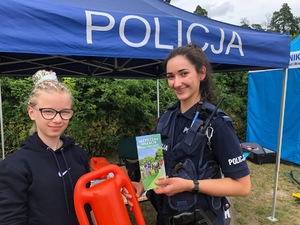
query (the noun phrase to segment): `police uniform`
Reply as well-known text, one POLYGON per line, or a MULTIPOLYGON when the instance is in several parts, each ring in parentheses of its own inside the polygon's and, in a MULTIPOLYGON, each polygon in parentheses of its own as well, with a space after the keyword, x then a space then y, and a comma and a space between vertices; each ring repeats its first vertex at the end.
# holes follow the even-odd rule
MULTIPOLYGON (((219 110, 217 111, 216 115, 210 123, 208 130, 201 133, 200 131, 215 107, 205 100, 201 103, 197 103, 184 113, 180 113, 180 106, 179 102, 172 107, 159 118, 156 131, 161 134, 163 144, 166 172, 169 177, 180 177, 195 180, 219 178, 223 176, 235 179, 241 178, 250 174, 250 172, 245 159, 238 139, 233 128, 231 119, 226 114, 219 110), (194 120, 196 111, 201 111, 196 121, 194 120)), ((227 203, 225 197, 213 197, 202 194, 195 192, 187 192, 179 193, 173 196, 162 195, 158 197, 158 219, 157 224, 176 224, 173 220, 174 216, 184 212, 194 212, 199 209, 205 213, 213 224, 224 225, 224 208, 227 203)), ((197 224, 196 222, 186 223, 187 224, 197 224)))

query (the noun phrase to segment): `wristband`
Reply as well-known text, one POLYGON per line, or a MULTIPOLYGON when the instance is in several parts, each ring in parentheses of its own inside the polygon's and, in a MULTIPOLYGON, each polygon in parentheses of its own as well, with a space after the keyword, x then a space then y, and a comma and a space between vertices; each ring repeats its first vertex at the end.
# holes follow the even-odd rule
POLYGON ((193 180, 194 184, 194 189, 192 190, 192 194, 193 193, 197 194, 199 191, 199 181, 197 180, 193 180))

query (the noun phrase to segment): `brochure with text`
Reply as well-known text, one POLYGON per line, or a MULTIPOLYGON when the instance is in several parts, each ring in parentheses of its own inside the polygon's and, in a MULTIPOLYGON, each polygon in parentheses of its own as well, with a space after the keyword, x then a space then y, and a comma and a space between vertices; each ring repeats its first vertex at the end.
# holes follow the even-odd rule
POLYGON ((158 186, 155 183, 155 181, 160 178, 166 178, 162 147, 161 136, 160 134, 151 134, 149 135, 137 136, 136 139, 137 150, 139 163, 141 174, 142 182, 145 190, 149 190, 158 186))

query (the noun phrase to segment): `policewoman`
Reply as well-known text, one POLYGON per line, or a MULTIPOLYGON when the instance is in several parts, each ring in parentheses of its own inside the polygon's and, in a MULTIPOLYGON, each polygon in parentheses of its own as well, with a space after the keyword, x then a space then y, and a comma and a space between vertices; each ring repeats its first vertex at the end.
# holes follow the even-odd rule
POLYGON ((250 172, 243 154, 240 144, 233 127, 231 118, 219 109, 217 104, 212 104, 213 86, 211 75, 211 68, 203 51, 197 44, 192 43, 186 46, 179 47, 171 51, 165 61, 166 78, 169 86, 178 98, 178 102, 167 110, 159 119, 156 130, 162 137, 167 178, 159 180, 155 183, 159 186, 148 193, 148 197, 154 205, 158 213, 157 220, 157 225, 182 224, 205 224, 224 225, 224 213, 230 206, 225 196, 249 196, 251 189, 250 172))

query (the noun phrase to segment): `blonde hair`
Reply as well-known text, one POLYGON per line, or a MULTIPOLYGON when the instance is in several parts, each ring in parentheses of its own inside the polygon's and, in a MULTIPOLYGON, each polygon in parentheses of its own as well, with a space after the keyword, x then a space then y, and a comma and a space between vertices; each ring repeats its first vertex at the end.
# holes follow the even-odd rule
MULTIPOLYGON (((56 73, 52 71, 40 70, 39 69, 32 77, 33 82, 35 86, 34 87, 30 94, 28 102, 28 106, 35 106, 38 102, 39 96, 43 93, 65 93, 69 95, 71 100, 71 106, 73 106, 73 98, 72 94, 68 88, 63 84, 59 82, 57 78, 56 73)), ((36 125, 35 122, 29 132, 30 135, 34 133, 36 130, 36 125)))

